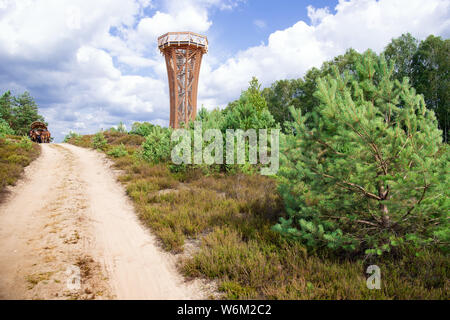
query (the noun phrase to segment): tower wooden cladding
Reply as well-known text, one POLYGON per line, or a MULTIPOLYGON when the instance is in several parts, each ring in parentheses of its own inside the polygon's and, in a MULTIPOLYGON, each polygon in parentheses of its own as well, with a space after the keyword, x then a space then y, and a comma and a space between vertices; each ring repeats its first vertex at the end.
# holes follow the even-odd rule
POLYGON ((190 120, 195 120, 197 108, 197 96, 200 67, 203 54, 207 53, 208 49, 208 41, 206 36, 201 35, 191 32, 169 32, 158 38, 158 46, 161 52, 165 57, 168 75, 170 98, 170 126, 173 128, 179 128, 181 123, 187 124, 190 120))

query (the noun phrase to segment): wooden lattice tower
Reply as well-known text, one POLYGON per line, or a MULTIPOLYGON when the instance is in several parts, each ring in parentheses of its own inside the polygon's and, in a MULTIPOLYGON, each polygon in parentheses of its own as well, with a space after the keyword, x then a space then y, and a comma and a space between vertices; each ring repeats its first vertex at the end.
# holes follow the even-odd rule
POLYGON ((197 108, 197 98, 199 74, 203 54, 207 53, 208 49, 208 41, 206 37, 192 32, 169 32, 158 38, 158 46, 161 52, 165 56, 168 75, 170 98, 170 126, 173 128, 179 128, 181 123, 187 124, 190 120, 195 120, 197 108))

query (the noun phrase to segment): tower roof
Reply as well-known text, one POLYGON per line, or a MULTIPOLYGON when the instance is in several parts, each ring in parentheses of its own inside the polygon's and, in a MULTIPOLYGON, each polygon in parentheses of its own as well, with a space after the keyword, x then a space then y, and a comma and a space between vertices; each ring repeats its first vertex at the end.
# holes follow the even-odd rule
POLYGON ((168 32, 158 38, 158 46, 162 53, 165 48, 172 46, 193 46, 198 47, 203 49, 205 54, 208 50, 208 42, 207 37, 196 33, 190 32, 168 32))

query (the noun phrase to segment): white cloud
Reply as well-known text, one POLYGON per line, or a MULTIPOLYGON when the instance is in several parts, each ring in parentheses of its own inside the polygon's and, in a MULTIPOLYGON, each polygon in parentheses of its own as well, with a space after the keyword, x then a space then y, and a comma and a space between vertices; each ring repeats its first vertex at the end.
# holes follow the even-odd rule
POLYGON ((53 52, 87 43, 98 37, 104 36, 111 26, 122 25, 130 26, 134 21, 134 17, 141 7, 146 5, 148 1, 126 1, 98 0, 94 1, 86 0, 71 1, 67 0, 24 0, 20 1, 5 1, 2 9, 0 23, 0 39, 2 51, 17 58, 21 57, 33 60, 44 59, 53 52))
POLYGON ((195 32, 205 32, 211 26, 212 22, 208 21, 207 10, 197 10, 196 7, 185 4, 182 10, 178 11, 173 14, 160 12, 158 11, 152 18, 145 18, 141 20, 138 26, 137 31, 139 37, 149 39, 157 37, 163 34, 169 30, 182 30, 184 31, 191 30, 195 32))
POLYGON ((320 23, 324 18, 330 15, 330 12, 328 7, 322 8, 314 8, 313 6, 309 5, 307 8, 308 17, 310 18, 312 25, 316 25, 320 23))
POLYGON ((79 69, 79 73, 82 77, 97 78, 95 77, 114 79, 119 79, 121 75, 120 71, 114 66, 112 57, 106 52, 102 50, 92 47, 84 46, 79 48, 76 55, 76 60, 78 64, 79 69))

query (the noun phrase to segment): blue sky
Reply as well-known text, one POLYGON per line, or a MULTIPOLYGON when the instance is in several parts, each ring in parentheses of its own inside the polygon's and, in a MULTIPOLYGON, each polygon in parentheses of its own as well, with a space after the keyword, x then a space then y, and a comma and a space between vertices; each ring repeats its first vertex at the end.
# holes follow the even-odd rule
POLYGON ((249 0, 239 4, 237 8, 233 10, 222 10, 216 9, 211 14, 212 25, 208 31, 208 36, 213 44, 210 48, 210 53, 219 59, 218 64, 227 59, 233 57, 236 53, 261 44, 267 44, 268 38, 270 34, 277 30, 283 30, 290 27, 300 20, 308 21, 307 7, 314 4, 320 7, 328 7, 332 12, 338 1, 294 1, 290 0, 268 1, 249 0))
POLYGON ((209 31, 210 36, 217 42, 217 46, 211 48, 211 50, 222 51, 226 52, 226 55, 231 55, 236 52, 252 46, 256 46, 263 42, 267 42, 268 36, 275 30, 283 30, 293 25, 300 20, 308 21, 307 8, 310 4, 319 7, 327 7, 333 10, 338 1, 329 1, 321 0, 317 1, 285 0, 272 1, 250 0, 241 4, 234 10, 214 10, 211 16, 213 24, 209 31))
POLYGON ((167 126, 169 117, 169 99, 165 63, 156 46, 157 36, 169 31, 193 31, 208 35, 210 50, 203 60, 199 88, 199 104, 209 108, 222 107, 239 96, 240 92, 245 89, 252 76, 256 76, 266 86, 279 79, 302 77, 308 69, 345 52, 350 46, 361 52, 369 48, 380 52, 392 38, 409 31, 420 40, 431 34, 448 38, 450 29, 450 2, 446 0, 353 0, 319 1, 205 0, 30 0, 24 1, 0 0, 0 91, 11 90, 17 94, 27 90, 35 97, 58 142, 71 130, 82 133, 93 133, 102 128, 107 129, 122 120, 129 128, 134 121, 147 121, 167 126))

